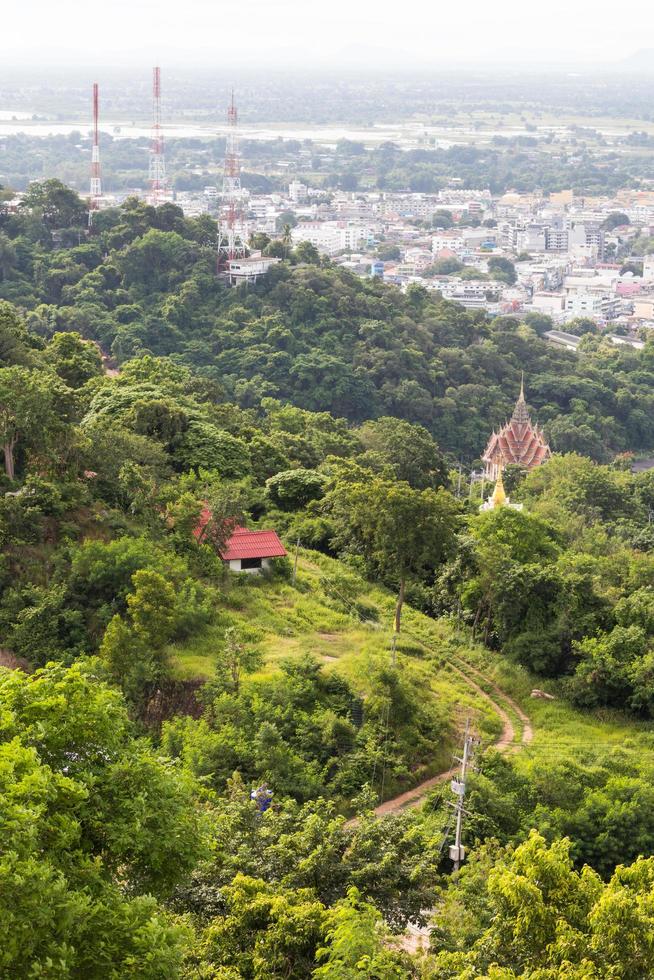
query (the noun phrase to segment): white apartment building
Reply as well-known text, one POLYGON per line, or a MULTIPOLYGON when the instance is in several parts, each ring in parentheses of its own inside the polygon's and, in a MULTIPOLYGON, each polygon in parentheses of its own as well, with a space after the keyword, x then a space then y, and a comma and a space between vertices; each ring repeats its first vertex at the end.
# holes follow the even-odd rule
POLYGON ((576 246, 591 246, 595 248, 597 253, 597 257, 602 259, 604 255, 605 240, 604 231, 598 224, 583 223, 572 221, 570 225, 568 236, 568 246, 571 250, 576 246))
POLYGON ((288 192, 290 200, 295 203, 303 203, 307 200, 308 194, 308 186, 298 180, 294 180, 289 183, 289 188, 288 192))
POLYGON ((331 255, 341 251, 356 251, 366 247, 373 238, 376 230, 369 225, 351 221, 327 221, 323 222, 300 222, 291 232, 293 243, 298 244, 304 241, 311 243, 321 252, 331 255))
POLYGON ((584 270, 576 268, 572 274, 566 275, 563 285, 566 296, 579 292, 592 295, 610 296, 615 294, 619 280, 619 273, 611 270, 599 273, 592 269, 584 270))
POLYGON ((563 312, 564 306, 564 297, 562 293, 543 291, 538 291, 533 294, 531 305, 535 311, 557 318, 563 312))
POLYGON ((472 202, 477 202, 483 205, 491 206, 492 200, 492 196, 489 189, 482 190, 470 189, 443 189, 436 195, 440 207, 455 208, 459 207, 463 208, 472 202))
POLYGON ((384 196, 384 209, 386 213, 390 210, 394 211, 403 216, 411 216, 422 219, 428 218, 437 210, 443 206, 437 194, 414 193, 398 194, 389 193, 384 196))
POLYGON ((576 292, 565 297, 564 311, 567 319, 573 319, 577 317, 590 317, 596 319, 611 320, 616 318, 622 311, 622 302, 619 297, 589 292, 576 292))
POLYGON ((520 235, 524 232, 525 228, 521 223, 513 221, 504 221, 498 224, 496 231, 497 240, 499 245, 504 248, 518 251, 518 243, 520 235))
POLYGON ((530 224, 522 231, 517 231, 514 237, 515 247, 517 250, 529 252, 545 252, 547 249, 547 239, 546 226, 538 224, 530 224))
POLYGON ((444 250, 449 250, 458 254, 465 252, 468 247, 464 239, 462 231, 458 230, 446 230, 438 232, 432 236, 432 252, 436 254, 444 250))

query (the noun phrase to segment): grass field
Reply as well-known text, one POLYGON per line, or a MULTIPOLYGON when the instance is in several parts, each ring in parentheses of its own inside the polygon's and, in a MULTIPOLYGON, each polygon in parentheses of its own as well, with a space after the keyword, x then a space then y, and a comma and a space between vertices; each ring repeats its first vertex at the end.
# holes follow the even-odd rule
MULTIPOLYGON (((529 768, 536 760, 572 754, 590 759, 605 750, 639 754, 654 747, 654 726, 611 711, 586 712, 574 709, 565 700, 562 685, 530 676, 527 671, 471 641, 465 629, 458 632, 454 621, 432 619, 406 606, 397 651, 398 666, 431 690, 447 718, 449 735, 430 764, 414 770, 414 783, 448 767, 453 752, 457 749, 467 717, 487 746, 499 737, 503 724, 490 703, 479 696, 449 665, 463 661, 483 672, 488 681, 470 675, 510 715, 516 746, 521 744, 522 722, 510 705, 498 698, 493 682, 527 712, 533 725, 533 740, 514 756, 518 768, 529 768), (534 700, 529 695, 535 686, 553 693, 555 701, 534 700)), ((226 627, 237 626, 263 653, 263 666, 245 682, 251 684, 277 671, 282 660, 309 654, 317 658, 327 671, 339 671, 365 699, 375 668, 390 662, 394 598, 388 591, 357 579, 361 594, 357 608, 326 593, 325 577, 343 574, 343 565, 315 552, 301 552, 296 587, 281 579, 231 575, 225 584, 216 623, 186 643, 168 648, 176 680, 208 680, 214 675, 216 653, 222 648, 226 627)))
MULTIPOLYGON (((309 654, 319 660, 326 671, 339 671, 365 699, 370 687, 370 680, 378 667, 390 663, 394 598, 386 590, 372 586, 347 571, 361 593, 358 609, 326 593, 324 578, 343 573, 343 565, 315 552, 301 552, 296 587, 281 579, 231 575, 226 581, 215 624, 183 644, 170 645, 168 652, 176 680, 208 680, 214 675, 216 655, 223 645, 226 628, 235 626, 258 646, 263 655, 263 667, 244 682, 252 685, 278 669, 282 660, 309 654)), ((447 723, 447 735, 428 765, 417 766, 411 775, 414 784, 449 767, 453 753, 459 746, 467 717, 487 744, 495 740, 502 731, 502 722, 491 706, 446 665, 453 638, 451 626, 430 619, 406 607, 406 624, 426 638, 428 650, 413 638, 402 635, 397 645, 397 665, 432 692, 447 723)))

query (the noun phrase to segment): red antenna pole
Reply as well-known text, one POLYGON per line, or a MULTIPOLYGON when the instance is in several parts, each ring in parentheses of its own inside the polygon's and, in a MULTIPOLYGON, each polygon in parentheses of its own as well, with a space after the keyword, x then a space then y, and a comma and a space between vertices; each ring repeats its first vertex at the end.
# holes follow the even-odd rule
POLYGON ((228 260, 242 257, 246 254, 241 189, 241 161, 237 127, 238 117, 233 87, 227 113, 227 129, 222 192, 222 214, 219 231, 218 268, 220 272, 228 260))
POLYGON ((93 139, 91 163, 90 191, 89 210, 89 225, 91 227, 93 212, 99 209, 102 191, 100 157, 99 138, 99 90, 98 83, 93 83, 92 92, 93 120, 93 139))
POLYGON ((150 189, 149 202, 155 206, 161 204, 166 194, 167 189, 164 150, 164 137, 161 125, 161 78, 160 67, 153 67, 153 122, 151 136, 149 171, 149 181, 150 189))

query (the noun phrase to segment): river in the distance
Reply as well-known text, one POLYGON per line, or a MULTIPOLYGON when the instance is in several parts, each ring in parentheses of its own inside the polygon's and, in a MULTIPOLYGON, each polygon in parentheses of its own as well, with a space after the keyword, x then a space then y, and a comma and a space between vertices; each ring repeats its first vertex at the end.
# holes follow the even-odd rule
MULTIPOLYGON (((501 131, 476 130, 472 128, 435 126, 412 119, 391 124, 377 124, 366 127, 354 128, 337 124, 310 127, 305 124, 255 125, 239 125, 239 135, 241 139, 268 141, 279 139, 290 140, 309 140, 325 145, 333 146, 343 139, 370 145, 391 141, 404 148, 434 145, 444 148, 471 141, 487 140, 495 136, 544 135, 558 127, 545 127, 537 134, 518 127, 509 127, 501 131)), ((21 134, 43 137, 51 135, 67 136, 73 133, 90 134, 90 120, 67 122, 47 121, 24 112, 0 109, 0 137, 21 134)), ((163 127, 165 137, 209 140, 224 136, 228 128, 224 124, 173 123, 163 127)), ((103 120, 100 129, 118 139, 149 138, 151 131, 149 125, 138 122, 103 120)))

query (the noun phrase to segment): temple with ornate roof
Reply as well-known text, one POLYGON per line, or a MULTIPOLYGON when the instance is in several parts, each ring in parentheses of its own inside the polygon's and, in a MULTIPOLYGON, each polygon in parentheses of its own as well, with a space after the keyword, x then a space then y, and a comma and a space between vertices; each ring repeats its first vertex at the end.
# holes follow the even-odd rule
POLYGON ((498 432, 494 431, 481 458, 485 465, 485 478, 496 481, 502 468, 512 464, 523 466, 530 470, 546 462, 551 458, 551 451, 542 431, 536 425, 532 424, 524 394, 524 386, 522 382, 519 396, 511 418, 498 432))

